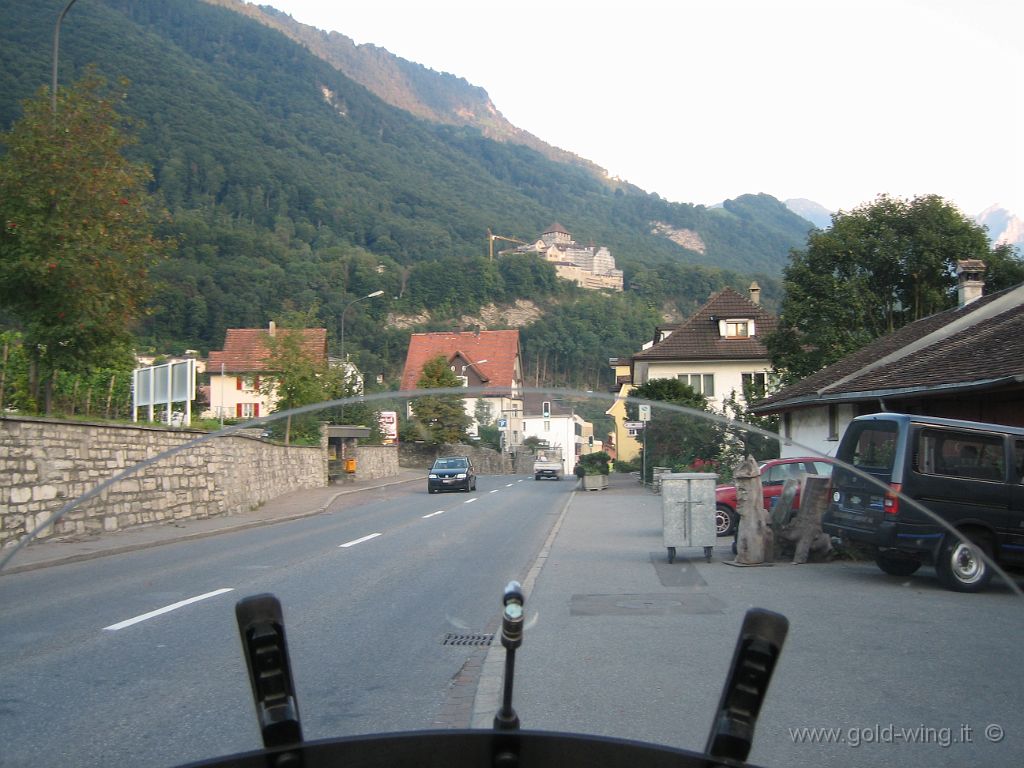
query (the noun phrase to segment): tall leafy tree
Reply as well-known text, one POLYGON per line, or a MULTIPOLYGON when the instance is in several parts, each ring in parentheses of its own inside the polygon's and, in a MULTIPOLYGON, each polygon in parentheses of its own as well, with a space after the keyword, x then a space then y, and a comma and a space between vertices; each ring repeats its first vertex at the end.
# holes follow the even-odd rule
MULTIPOLYGON (((698 460, 716 461, 724 448, 724 434, 721 428, 707 419, 664 409, 652 408, 651 420, 646 423, 644 440, 648 478, 654 466, 686 467, 698 460)), ((676 379, 652 379, 632 391, 631 396, 643 399, 674 404, 700 411, 710 411, 707 399, 688 385, 676 379)), ((626 409, 631 420, 638 418, 638 405, 630 402, 626 409)))
MULTIPOLYGON (((440 394, 419 397, 414 406, 416 417, 429 439, 438 444, 458 443, 464 439, 471 420, 466 412, 463 399, 458 394, 440 394)), ((439 355, 426 362, 417 383, 418 387, 424 389, 458 387, 461 382, 450 369, 444 355, 439 355)))
POLYGON ((990 246, 985 230, 937 195, 926 195, 909 201, 884 195, 850 212, 835 215, 830 229, 812 232, 806 250, 794 250, 785 273, 785 292, 778 330, 765 340, 773 363, 789 381, 801 378, 841 358, 878 337, 956 303, 956 262, 965 259, 981 259, 988 265, 987 286, 996 291, 1024 280, 1024 266, 1007 245, 990 246))
POLYGON ((125 84, 116 93, 91 69, 77 84, 58 93, 56 114, 51 109, 49 92, 45 88, 23 104, 23 116, 0 139, 8 151, 0 158, 0 298, 7 319, 22 331, 30 366, 31 408, 49 411, 49 392, 57 372, 81 372, 104 366, 131 366, 132 324, 141 316, 149 290, 148 269, 170 244, 153 236, 154 206, 146 188, 151 176, 144 166, 128 161, 123 152, 133 139, 118 111, 125 84))

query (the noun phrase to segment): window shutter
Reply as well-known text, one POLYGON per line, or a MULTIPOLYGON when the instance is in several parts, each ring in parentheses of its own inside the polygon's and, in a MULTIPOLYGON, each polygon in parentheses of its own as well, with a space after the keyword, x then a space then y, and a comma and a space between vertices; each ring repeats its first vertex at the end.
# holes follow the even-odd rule
POLYGON ((236 403, 236 417, 238 418, 242 418, 242 404, 240 403, 236 403))
POLYGON ((255 402, 254 407, 254 418, 258 418, 260 415, 260 404, 255 402))
POLYGON ((238 390, 242 390, 243 388, 243 377, 239 376, 237 377, 236 378, 236 389, 238 390))

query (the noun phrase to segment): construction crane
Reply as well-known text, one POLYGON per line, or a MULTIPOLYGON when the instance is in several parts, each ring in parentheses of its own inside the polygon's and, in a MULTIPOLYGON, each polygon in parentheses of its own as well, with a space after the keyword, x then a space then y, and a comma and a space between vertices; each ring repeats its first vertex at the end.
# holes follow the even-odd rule
POLYGON ((489 259, 493 261, 494 254, 493 247, 494 240, 501 240, 522 245, 529 245, 526 242, 513 238, 493 234, 491 230, 488 227, 487 232, 489 243, 489 259))

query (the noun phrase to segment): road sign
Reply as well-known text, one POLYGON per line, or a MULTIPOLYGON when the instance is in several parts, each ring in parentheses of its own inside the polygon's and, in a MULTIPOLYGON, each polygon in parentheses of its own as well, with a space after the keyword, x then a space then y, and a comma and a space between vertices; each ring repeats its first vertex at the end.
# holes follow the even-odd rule
POLYGON ((651 406, 648 404, 638 404, 639 417, 640 421, 649 421, 651 418, 651 406))
POLYGON ((643 421, 624 421, 624 427, 628 430, 636 430, 643 429, 645 425, 643 421))
POLYGON ((508 425, 507 419, 503 418, 499 418, 501 419, 498 419, 498 428, 501 429, 506 429, 508 425))

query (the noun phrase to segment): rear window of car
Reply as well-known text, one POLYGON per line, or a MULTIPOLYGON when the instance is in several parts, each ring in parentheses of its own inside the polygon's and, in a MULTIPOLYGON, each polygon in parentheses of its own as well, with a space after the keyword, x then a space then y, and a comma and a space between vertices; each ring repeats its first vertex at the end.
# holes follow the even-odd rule
POLYGON ((891 475, 897 450, 898 426, 896 422, 890 421, 853 422, 849 427, 841 445, 839 458, 862 470, 874 473, 891 475))

